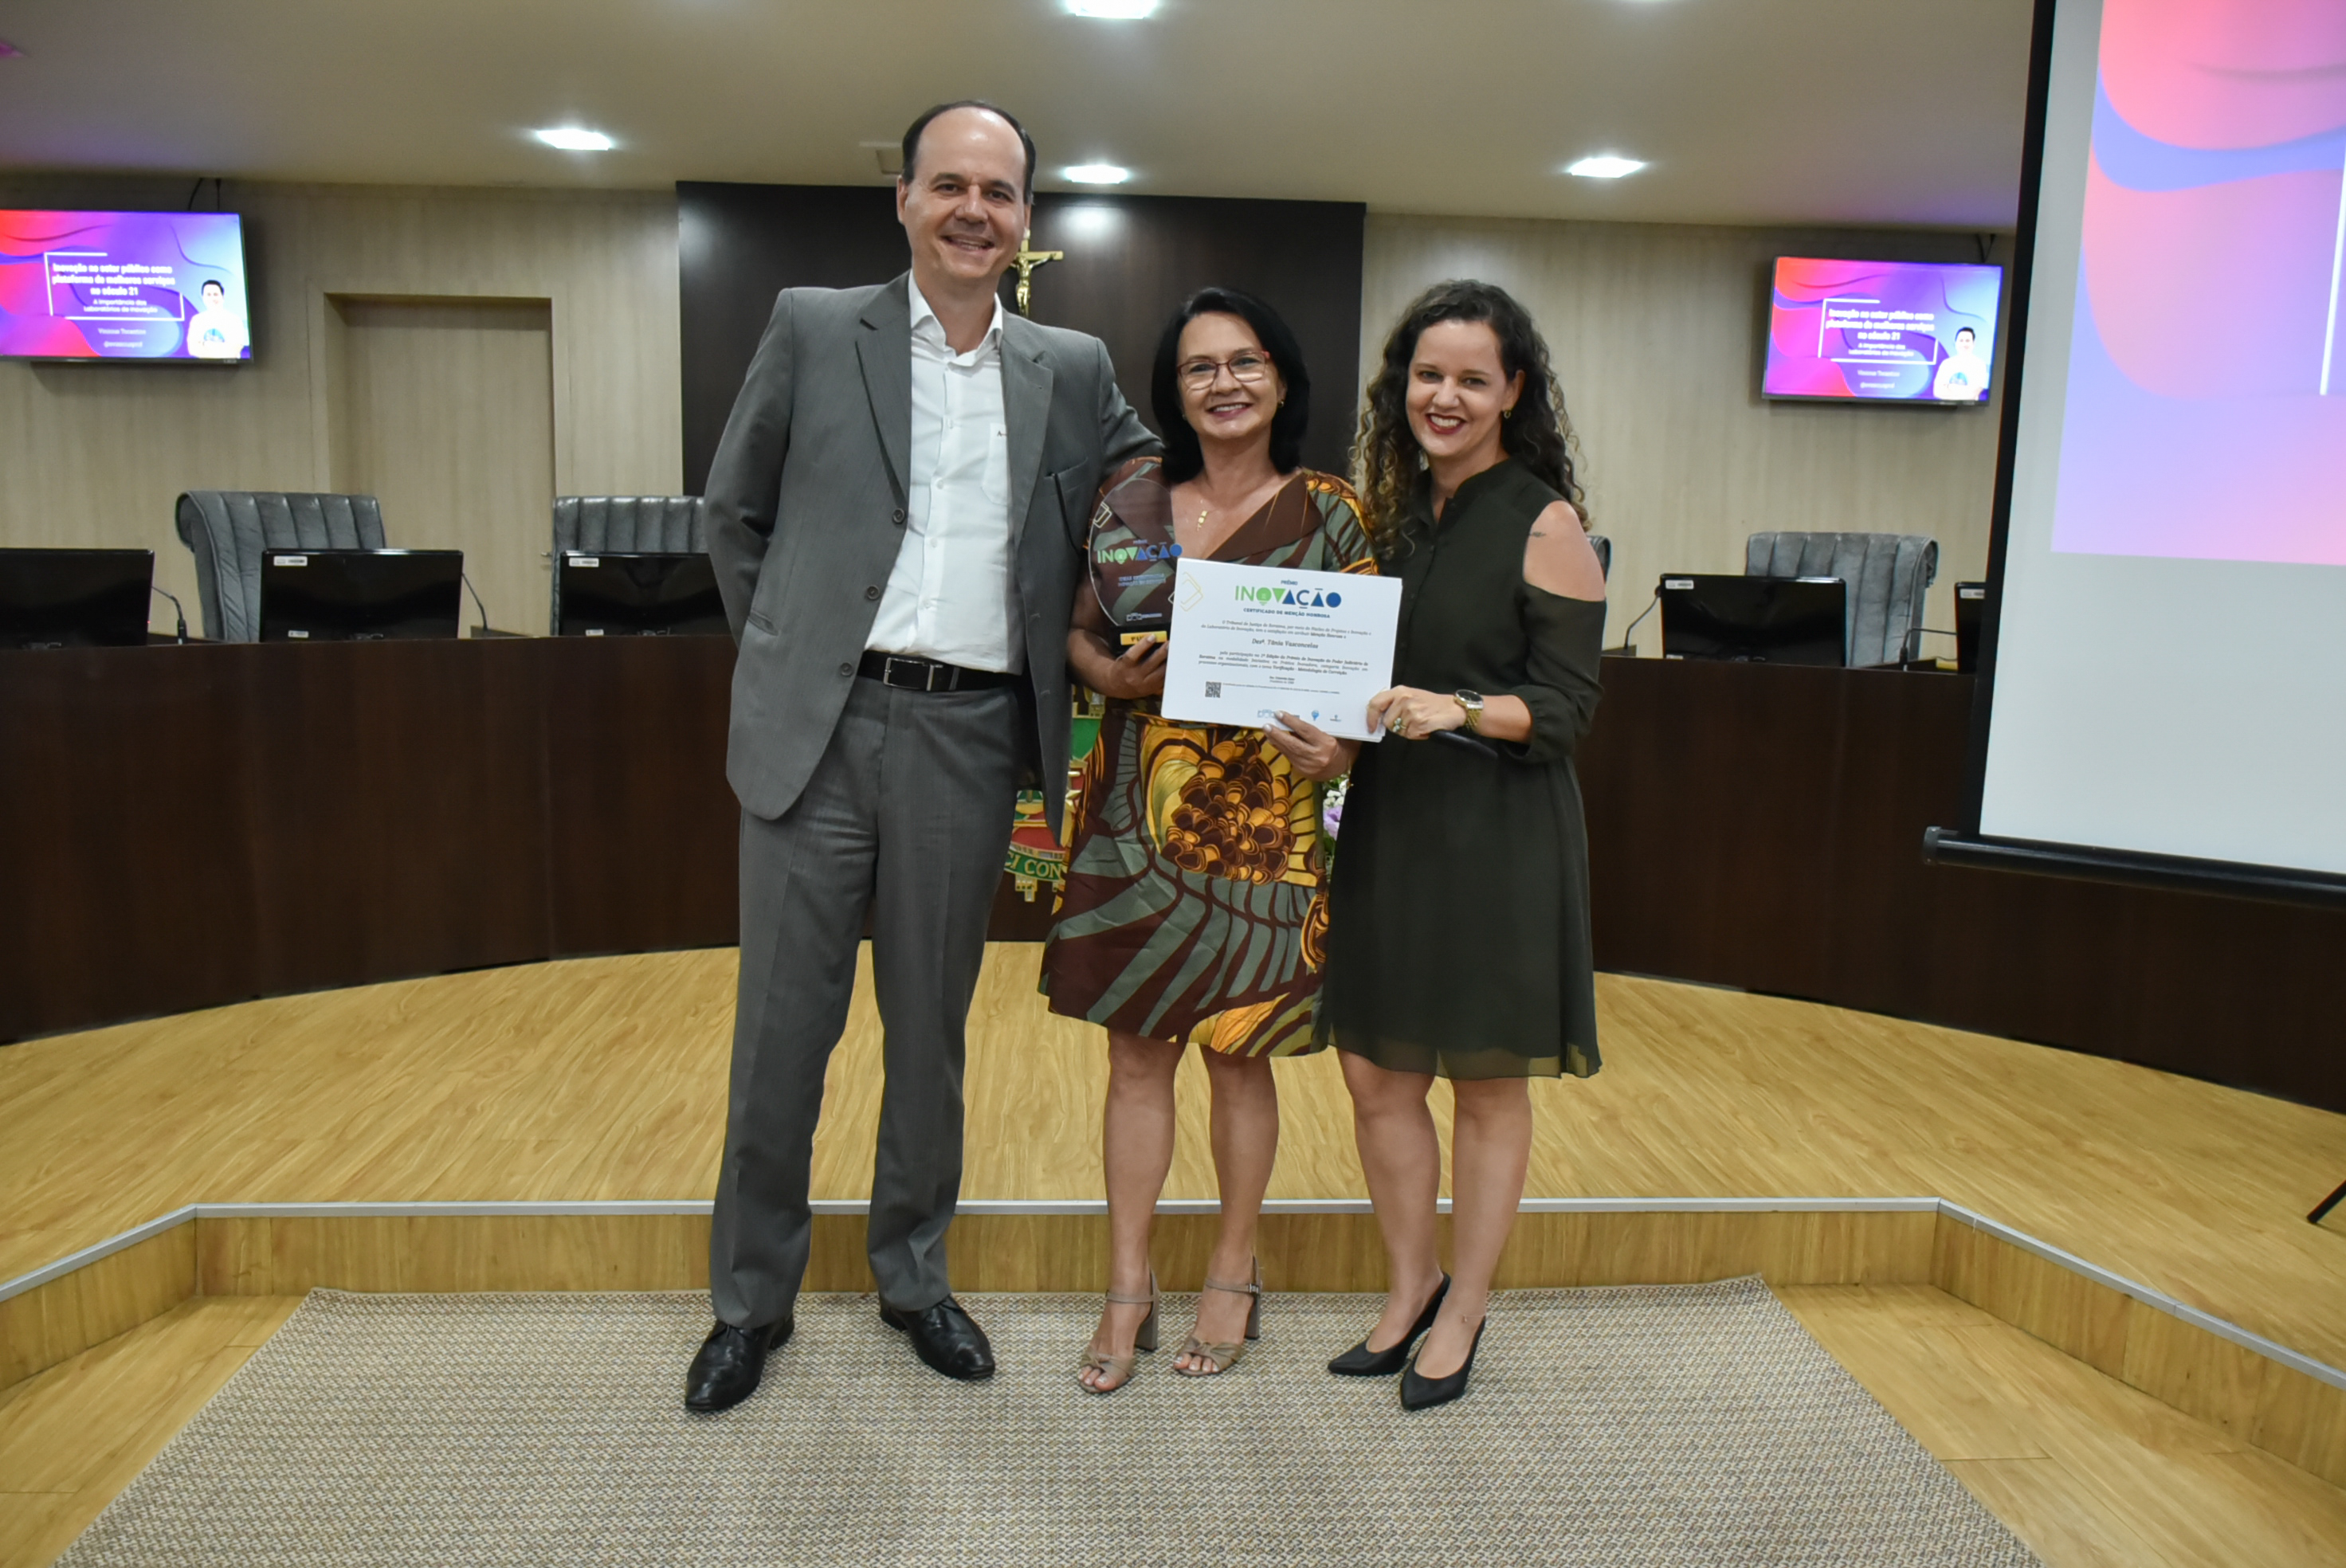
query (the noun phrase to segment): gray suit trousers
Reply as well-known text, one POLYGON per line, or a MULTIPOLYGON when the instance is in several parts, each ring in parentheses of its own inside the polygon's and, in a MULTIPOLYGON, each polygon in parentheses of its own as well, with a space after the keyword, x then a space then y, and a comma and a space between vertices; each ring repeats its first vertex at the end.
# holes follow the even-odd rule
POLYGON ((715 1200, 709 1279, 716 1319, 740 1327, 764 1326, 791 1311, 810 1253, 810 1162, 829 1057, 845 1026, 864 916, 872 915, 874 982, 883 1026, 885 1074, 867 1239, 872 1274, 885 1305, 919 1311, 949 1295, 944 1235, 955 1210, 962 1174, 964 1031, 1010 831, 1019 769, 1033 743, 1013 687, 938 694, 897 690, 858 677, 837 728, 801 796, 779 820, 743 816, 740 862, 741 952, 726 1145, 715 1200))

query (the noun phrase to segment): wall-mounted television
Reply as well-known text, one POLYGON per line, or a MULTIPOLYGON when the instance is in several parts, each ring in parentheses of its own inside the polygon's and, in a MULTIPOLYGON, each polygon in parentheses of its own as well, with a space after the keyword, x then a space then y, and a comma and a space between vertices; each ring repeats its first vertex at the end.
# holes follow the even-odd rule
POLYGON ((236 364, 251 357, 240 216, 218 212, 0 210, 0 357, 55 361, 169 361, 236 364))
POLYGON ((1989 395, 2003 269, 1994 265, 1845 260, 1783 256, 1775 261, 1762 393, 1770 398, 1978 405, 1989 395))

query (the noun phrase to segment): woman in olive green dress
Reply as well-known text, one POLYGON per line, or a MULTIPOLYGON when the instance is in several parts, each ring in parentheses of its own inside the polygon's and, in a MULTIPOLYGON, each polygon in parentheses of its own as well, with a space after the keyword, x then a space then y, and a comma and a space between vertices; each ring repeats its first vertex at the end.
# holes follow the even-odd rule
POLYGON ((1231 290, 1207 289, 1178 310, 1160 341, 1152 399, 1168 450, 1110 477, 1091 525, 1092 587, 1079 587, 1068 647, 1074 674, 1109 701, 1072 814, 1066 889, 1046 953, 1043 981, 1052 1011, 1106 1026, 1110 1066, 1103 1147, 1110 1224, 1110 1292, 1077 1376, 1091 1392, 1110 1393, 1132 1377, 1137 1349, 1154 1349, 1156 1311, 1148 1248, 1154 1209, 1168 1171, 1175 1133, 1174 1074, 1191 1042, 1207 1063, 1220 1222, 1192 1333, 1174 1364, 1186 1376, 1216 1376, 1237 1363, 1254 1332, 1260 1282, 1254 1262, 1254 1227, 1275 1157, 1279 1119, 1271 1059, 1315 1049, 1314 1017, 1327 918, 1317 784, 1345 770, 1357 747, 1289 714, 1264 729, 1173 721, 1158 713, 1165 645, 1127 626, 1154 602, 1169 606, 1170 558, 1181 555, 1292 570, 1373 572, 1373 554, 1348 484, 1299 465, 1310 389, 1300 345, 1269 305, 1231 290))
POLYGON ((1369 708, 1386 738, 1361 750, 1348 797, 1331 897, 1330 963, 1321 1001, 1321 1031, 1341 1051, 1362 1160, 1390 1257, 1389 1293, 1383 1314, 1363 1341, 1329 1364, 1341 1375, 1402 1375, 1402 1403, 1415 1410, 1462 1394, 1480 1337, 1491 1277, 1520 1203, 1532 1135, 1528 1077, 1591 1074, 1598 1068, 1582 807, 1571 758, 1598 701, 1605 584, 1578 510, 1568 429, 1545 348, 1524 308, 1497 287, 1472 281, 1439 284, 1411 305, 1390 338, 1370 392, 1358 456, 1382 571, 1403 584, 1394 681, 1369 708), (1454 1086, 1453 1275, 1442 1275, 1435 1241, 1440 1151, 1426 1097, 1437 1074, 1454 1086))

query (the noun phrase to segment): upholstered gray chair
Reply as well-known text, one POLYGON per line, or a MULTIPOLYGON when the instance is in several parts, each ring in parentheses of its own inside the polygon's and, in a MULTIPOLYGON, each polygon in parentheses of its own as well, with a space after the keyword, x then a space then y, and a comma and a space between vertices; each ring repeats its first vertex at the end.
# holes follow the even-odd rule
POLYGON ((260 585, 262 554, 270 549, 381 549, 385 547, 379 502, 372 494, 192 491, 179 495, 176 507, 176 532, 194 555, 204 636, 218 642, 257 641, 260 634, 260 585))
POLYGON ((1601 574, 1608 580, 1612 552, 1609 538, 1606 535, 1589 533, 1586 537, 1599 562, 1601 574))
POLYGON ((1752 534, 1747 543, 1746 575, 1839 577, 1847 584, 1846 662, 1853 667, 1895 664, 1909 657, 1923 626, 1925 594, 1935 578, 1938 553, 1937 542, 1925 536, 1884 534, 1778 532, 1752 534))
MULTIPOLYGON (((654 553, 702 553, 705 549, 700 498, 692 496, 557 496, 553 503, 553 552, 557 560, 566 552, 654 553)), ((553 607, 554 625, 559 625, 558 594, 553 607)))

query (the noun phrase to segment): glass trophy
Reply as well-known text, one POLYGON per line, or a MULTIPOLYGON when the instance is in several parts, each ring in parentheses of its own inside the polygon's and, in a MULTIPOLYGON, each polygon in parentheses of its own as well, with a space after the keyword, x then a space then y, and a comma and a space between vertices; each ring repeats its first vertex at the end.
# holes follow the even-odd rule
POLYGON ((1093 531, 1089 568, 1093 588, 1117 642, 1125 647, 1149 640, 1163 640, 1169 629, 1175 567, 1182 549, 1175 539, 1169 489, 1152 474, 1143 473, 1112 489, 1103 500, 1110 514, 1093 531))

